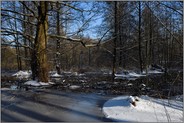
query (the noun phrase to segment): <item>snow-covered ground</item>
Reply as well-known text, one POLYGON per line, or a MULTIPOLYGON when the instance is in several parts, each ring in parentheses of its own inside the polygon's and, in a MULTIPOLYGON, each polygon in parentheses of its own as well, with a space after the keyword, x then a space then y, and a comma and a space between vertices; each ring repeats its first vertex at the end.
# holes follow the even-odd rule
MULTIPOLYGON (((157 70, 148 70, 148 74, 159 74, 164 73, 164 72, 157 70)), ((143 74, 146 74, 146 71, 143 71, 143 74)))
MULTIPOLYGON (((144 70, 142 74, 139 74, 135 72, 131 71, 121 71, 123 72, 117 73, 115 75, 116 78, 114 79, 118 79, 121 78, 122 79, 135 80, 140 77, 145 77, 146 76, 146 72, 144 70)), ((157 70, 148 70, 148 75, 153 74, 161 74, 164 72, 157 70)))
POLYGON ((146 96, 142 96, 138 98, 138 101, 135 101, 136 106, 133 106, 131 102, 130 104, 130 101, 134 101, 135 99, 132 100, 132 97, 128 96, 121 96, 111 99, 104 104, 103 108, 103 112, 107 118, 109 118, 115 121, 121 121, 140 122, 183 122, 183 102, 174 100, 171 100, 157 99, 146 96))
POLYGON ((124 71, 125 72, 117 73, 115 75, 115 79, 122 79, 135 80, 140 77, 147 76, 143 74, 138 74, 134 72, 124 71))
POLYGON ((19 71, 13 74, 12 76, 14 76, 21 79, 25 78, 29 78, 31 75, 32 74, 30 70, 28 71, 19 71))
POLYGON ((28 81, 24 83, 25 85, 38 86, 45 86, 55 84, 52 82, 47 82, 49 83, 35 81, 31 80, 29 81, 28 81))
POLYGON ((81 86, 76 85, 75 85, 68 86, 70 87, 68 88, 73 90, 81 88, 81 86))
POLYGON ((55 73, 50 76, 52 77, 62 77, 62 75, 57 74, 59 73, 55 73))

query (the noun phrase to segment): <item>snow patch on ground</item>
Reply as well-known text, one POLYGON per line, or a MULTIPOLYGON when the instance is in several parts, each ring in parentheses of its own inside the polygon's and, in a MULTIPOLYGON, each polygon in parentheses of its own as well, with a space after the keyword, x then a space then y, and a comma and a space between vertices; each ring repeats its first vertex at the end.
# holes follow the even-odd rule
POLYGON ((125 72, 121 73, 115 74, 116 77, 120 77, 129 78, 133 78, 145 76, 147 75, 139 74, 138 74, 134 72, 125 72))
POLYGON ((1 91, 6 90, 12 90, 9 88, 1 88, 1 91))
MULTIPOLYGON (((142 71, 144 72, 142 74, 138 74, 138 73, 131 71, 133 72, 127 71, 123 71, 119 73, 116 73, 115 75, 115 79, 122 79, 135 80, 140 77, 145 77, 146 75, 146 71, 142 71)), ((164 73, 164 72, 157 70, 148 70, 148 74, 160 74, 164 73)))
POLYGON ((129 75, 132 77, 140 77, 145 76, 147 75, 139 74, 138 74, 134 72, 130 72, 129 75))
POLYGON ((69 86, 69 89, 73 89, 72 90, 80 88, 80 86, 76 85, 73 85, 69 86))
MULTIPOLYGON (((149 69, 148 74, 159 74, 164 73, 164 72, 157 70, 150 70, 149 69)), ((143 74, 146 74, 146 71, 143 71, 143 74)))
POLYGON ((14 76, 21 79, 22 78, 29 78, 31 75, 32 74, 31 71, 18 71, 18 72, 12 75, 13 76, 14 76))
MULTIPOLYGON (((133 106, 130 102, 130 96, 121 96, 119 97, 118 97, 111 99, 104 104, 103 108, 103 112, 107 118, 109 118, 115 121, 121 121, 140 122, 182 122, 183 120, 183 103, 178 101, 169 101, 170 103, 169 102, 168 104, 168 100, 159 99, 155 99, 147 96, 141 96, 136 102, 136 106, 133 106)), ((131 98, 131 100, 133 100, 134 101, 135 100, 131 98)))
POLYGON ((55 83, 52 82, 47 82, 49 83, 35 81, 31 80, 29 81, 28 81, 24 83, 25 85, 38 86, 45 86, 50 85, 55 83))
POLYGON ((51 77, 62 77, 62 75, 60 75, 57 73, 53 74, 52 73, 51 77))
POLYGON ((42 85, 39 83, 39 82, 31 80, 32 81, 28 81, 23 84, 27 85, 38 86, 42 85))

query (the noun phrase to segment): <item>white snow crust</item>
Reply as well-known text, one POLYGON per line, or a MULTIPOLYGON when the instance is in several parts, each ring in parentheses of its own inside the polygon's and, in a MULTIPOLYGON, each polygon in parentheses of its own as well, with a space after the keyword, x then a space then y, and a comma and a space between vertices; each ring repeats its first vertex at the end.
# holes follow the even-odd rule
POLYGON ((133 106, 130 102, 130 100, 135 100, 127 96, 121 96, 111 99, 104 104, 103 108, 103 112, 107 118, 109 118, 115 121, 119 121, 124 122, 122 121, 139 122, 183 122, 183 102, 171 100, 170 99, 168 104, 168 100, 161 99, 157 99, 146 96, 142 96, 139 98, 137 99, 140 101, 136 101, 136 106, 133 106))

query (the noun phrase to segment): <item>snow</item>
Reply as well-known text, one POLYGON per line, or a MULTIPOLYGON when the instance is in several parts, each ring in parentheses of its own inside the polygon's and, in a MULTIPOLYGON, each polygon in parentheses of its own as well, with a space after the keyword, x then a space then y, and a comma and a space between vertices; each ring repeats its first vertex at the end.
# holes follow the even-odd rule
POLYGON ((80 86, 76 85, 72 85, 68 87, 73 90, 76 89, 80 88, 80 86))
POLYGON ((1 88, 1 91, 6 90, 12 90, 9 88, 1 88))
MULTIPOLYGON (((144 70, 142 74, 138 74, 138 73, 131 71, 133 72, 127 71, 123 71, 120 73, 116 73, 115 75, 115 79, 120 79, 135 80, 139 78, 139 77, 143 77, 147 76, 145 71, 144 70)), ((160 74, 165 73, 158 70, 148 70, 148 74, 160 74)))
POLYGON ((54 74, 50 76, 53 77, 62 77, 62 75, 60 75, 57 73, 54 74))
POLYGON ((80 82, 84 83, 88 81, 85 80, 80 80, 80 82))
POLYGON ((53 82, 47 82, 52 85, 52 84, 56 84, 53 82))
POLYGON ((145 76, 147 75, 139 74, 138 74, 134 72, 130 72, 124 73, 124 72, 119 74, 115 74, 116 77, 121 77, 128 78, 132 78, 145 76))
POLYGON ((38 83, 41 85, 49 85, 49 83, 41 82, 38 83))
POLYGON ((39 83, 39 82, 31 80, 32 81, 28 81, 23 84, 27 85, 38 86, 42 85, 39 83))
MULTIPOLYGON (((158 74, 165 73, 158 70, 148 70, 148 74, 158 74)), ((146 74, 146 71, 143 71, 143 74, 146 74)))
POLYGON ((129 100, 130 103, 135 102, 135 98, 133 96, 129 96, 128 100, 129 100))
POLYGON ((12 75, 13 76, 14 76, 21 79, 22 78, 29 78, 31 75, 31 71, 18 71, 18 72, 12 75))
POLYGON ((131 83, 126 84, 129 86, 133 86, 133 84, 131 83))
POLYGON ((104 104, 103 108, 103 112, 107 118, 109 118, 115 121, 119 121, 142 122, 182 122, 183 120, 183 102, 171 100, 170 99, 168 104, 168 100, 160 99, 156 99, 146 96, 136 97, 135 99, 139 101, 135 101, 132 96, 120 96, 112 99, 111 99, 104 104), (130 103, 130 99, 131 100, 136 102, 136 104, 135 106, 130 103))
POLYGON ((145 76, 147 75, 139 74, 138 74, 134 72, 130 72, 129 75, 133 77, 140 77, 145 76))
POLYGON ((18 88, 18 86, 16 85, 11 85, 10 88, 12 90, 17 90, 18 88))
POLYGON ((77 75, 79 76, 85 76, 85 74, 84 73, 80 73, 80 74, 77 75))
POLYGON ((118 80, 116 79, 128 80, 136 80, 138 78, 127 78, 120 76, 116 76, 115 79, 118 80))
POLYGON ((24 83, 25 85, 38 86, 45 86, 50 85, 55 83, 52 82, 47 82, 49 83, 35 81, 31 80, 29 81, 28 81, 24 83))

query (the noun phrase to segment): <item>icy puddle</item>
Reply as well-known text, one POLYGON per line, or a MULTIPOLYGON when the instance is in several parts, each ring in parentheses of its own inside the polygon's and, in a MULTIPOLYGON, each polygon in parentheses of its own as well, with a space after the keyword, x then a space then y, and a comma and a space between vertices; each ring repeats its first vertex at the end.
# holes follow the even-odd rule
POLYGON ((18 91, 2 90, 1 97, 2 97, 1 108, 1 120, 5 122, 11 122, 9 121, 18 122, 32 122, 37 121, 46 122, 61 122, 63 121, 68 122, 66 121, 75 122, 73 121, 82 122, 95 122, 112 121, 105 118, 102 112, 102 107, 104 102, 108 100, 111 97, 107 96, 102 96, 94 94, 85 94, 79 93, 75 94, 70 92, 64 92, 52 90, 46 90, 24 91, 18 91))

